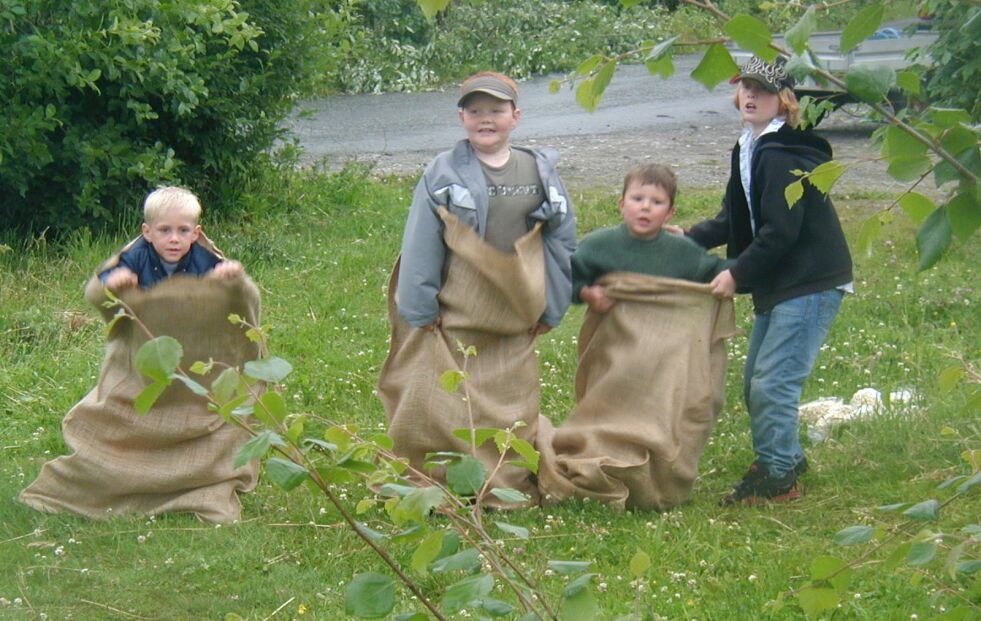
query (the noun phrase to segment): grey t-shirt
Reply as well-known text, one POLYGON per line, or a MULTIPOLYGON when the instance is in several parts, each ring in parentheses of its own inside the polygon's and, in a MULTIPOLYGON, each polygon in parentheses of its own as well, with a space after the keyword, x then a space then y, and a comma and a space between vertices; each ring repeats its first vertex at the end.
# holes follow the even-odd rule
POLYGON ((513 148, 508 162, 501 167, 497 168, 481 163, 486 180, 489 197, 489 203, 485 241, 503 252, 514 253, 514 242, 529 231, 528 215, 544 202, 544 189, 534 156, 528 152, 513 148))

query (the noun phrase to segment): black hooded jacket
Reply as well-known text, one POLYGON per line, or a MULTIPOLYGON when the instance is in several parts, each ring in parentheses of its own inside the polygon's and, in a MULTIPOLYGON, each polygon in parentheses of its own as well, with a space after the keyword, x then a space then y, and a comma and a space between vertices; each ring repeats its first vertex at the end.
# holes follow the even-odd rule
POLYGON ((803 197, 789 210, 783 189, 800 178, 792 170, 810 171, 819 165, 832 159, 832 148, 826 140, 810 131, 799 130, 784 125, 775 132, 763 135, 759 140, 751 162, 751 207, 757 230, 754 238, 740 173, 739 144, 734 147, 731 156, 731 172, 721 210, 715 218, 701 222, 685 233, 706 249, 727 243, 727 256, 737 261, 729 268, 740 292, 751 292, 756 311, 765 312, 785 300, 840 286, 853 281, 851 256, 836 212, 830 199, 805 181, 803 197))

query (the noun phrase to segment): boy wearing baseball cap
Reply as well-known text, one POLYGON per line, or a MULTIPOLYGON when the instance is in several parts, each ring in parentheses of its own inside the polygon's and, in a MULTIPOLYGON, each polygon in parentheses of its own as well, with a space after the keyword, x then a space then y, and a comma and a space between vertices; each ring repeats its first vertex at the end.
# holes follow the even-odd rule
MULTIPOLYGON (((404 230, 400 259, 390 290, 392 333, 391 350, 379 382, 379 393, 388 413, 396 452, 408 458, 413 466, 421 467, 427 453, 442 451, 471 451, 471 447, 452 435, 454 429, 473 425, 503 429, 518 424, 517 436, 533 444, 537 425, 539 380, 533 340, 559 323, 573 299, 570 258, 576 243, 575 220, 570 200, 556 169, 557 151, 513 146, 510 139, 521 118, 517 86, 511 78, 496 72, 479 72, 463 82, 456 104, 466 138, 430 161, 417 185, 404 230), (468 404, 452 394, 446 400, 434 382, 445 372, 466 363, 470 398, 468 404), (477 347, 476 359, 462 361, 456 342, 477 347)), ((536 496, 527 472, 507 465, 499 470, 494 487, 511 487, 536 496)), ((500 457, 489 442, 479 455, 490 473, 500 457)))

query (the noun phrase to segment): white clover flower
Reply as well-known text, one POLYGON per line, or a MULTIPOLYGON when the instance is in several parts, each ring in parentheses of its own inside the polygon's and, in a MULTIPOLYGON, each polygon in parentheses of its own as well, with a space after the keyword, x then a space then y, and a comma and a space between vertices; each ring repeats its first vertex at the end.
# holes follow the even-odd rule
POLYGON ((146 537, 142 535, 139 535, 137 538, 137 542, 140 544, 142 544, 146 541, 146 537))
POLYGON ((753 582, 754 582, 757 580, 757 576, 754 574, 750 574, 748 577, 748 581, 753 582))
POLYGON ((606 582, 602 582, 598 584, 597 589, 601 592, 606 592, 608 585, 606 582))

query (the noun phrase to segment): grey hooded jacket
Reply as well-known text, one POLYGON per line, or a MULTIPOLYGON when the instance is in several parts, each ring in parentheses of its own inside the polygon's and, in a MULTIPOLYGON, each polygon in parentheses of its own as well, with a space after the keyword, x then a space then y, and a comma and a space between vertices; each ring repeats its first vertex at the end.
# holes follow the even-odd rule
MULTIPOLYGON (((433 323, 439 316, 437 295, 442 285, 442 271, 447 250, 443 240, 443 224, 437 212, 438 206, 444 206, 463 223, 471 227, 483 238, 486 228, 489 199, 485 177, 477 156, 467 140, 460 140, 453 149, 440 154, 428 164, 415 190, 402 241, 400 271, 398 281, 398 311, 410 325, 421 327, 433 323)), ((558 324, 569 306, 572 292, 570 258, 576 246, 576 224, 571 202, 555 168, 558 157, 557 150, 521 148, 535 156, 540 177, 547 194, 546 201, 529 215, 529 219, 543 222, 542 234, 545 250, 546 288, 546 309, 540 321, 550 326, 558 324)))

